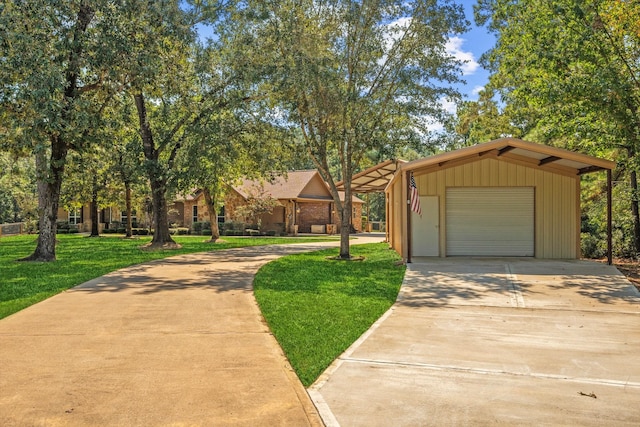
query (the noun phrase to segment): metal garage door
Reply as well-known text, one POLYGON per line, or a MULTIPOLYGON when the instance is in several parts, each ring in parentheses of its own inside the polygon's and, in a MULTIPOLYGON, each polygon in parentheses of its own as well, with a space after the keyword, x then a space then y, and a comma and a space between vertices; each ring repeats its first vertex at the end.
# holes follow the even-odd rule
POLYGON ((514 187, 466 188, 446 188, 446 252, 448 256, 534 256, 534 187, 514 187))

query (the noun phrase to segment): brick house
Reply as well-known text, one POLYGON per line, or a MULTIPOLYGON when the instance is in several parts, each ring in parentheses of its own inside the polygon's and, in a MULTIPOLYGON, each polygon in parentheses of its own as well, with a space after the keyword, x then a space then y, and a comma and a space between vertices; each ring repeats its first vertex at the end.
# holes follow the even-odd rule
MULTIPOLYGON (((251 180, 244 180, 239 184, 230 188, 224 200, 224 207, 218 215, 219 222, 232 220, 238 206, 242 205, 252 195, 268 195, 277 200, 278 204, 270 214, 266 214, 261 217, 262 230, 283 230, 290 233, 297 231, 303 233, 317 232, 319 233, 330 232, 332 227, 327 228, 328 224, 335 225, 335 232, 339 232, 340 223, 329 188, 316 170, 290 171, 286 177, 282 176, 276 178, 271 182, 263 182, 251 180)), ((170 221, 191 229, 194 221, 208 221, 209 217, 203 193, 198 190, 192 194, 178 198, 170 209, 170 221)), ((362 207, 364 203, 360 198, 352 197, 352 225, 356 231, 362 231, 362 207)), ((345 193, 340 193, 343 200, 345 193)))
MULTIPOLYGON (((87 203, 80 207, 75 209, 67 210, 61 206, 58 210, 57 221, 66 221, 72 226, 76 228, 81 232, 91 232, 91 204, 87 203)), ((98 222, 100 232, 106 228, 112 227, 117 223, 121 224, 126 224, 127 220, 127 215, 126 210, 122 210, 117 207, 106 207, 108 208, 99 209, 98 214, 99 218, 98 222)), ((133 226, 137 227, 146 225, 142 218, 138 218, 135 210, 132 215, 133 226)))

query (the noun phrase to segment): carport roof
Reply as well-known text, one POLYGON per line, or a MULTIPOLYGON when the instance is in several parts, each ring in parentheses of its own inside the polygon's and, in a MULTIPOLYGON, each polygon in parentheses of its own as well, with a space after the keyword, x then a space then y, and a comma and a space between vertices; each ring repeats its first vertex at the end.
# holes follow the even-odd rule
MULTIPOLYGON (((400 165, 406 163, 406 161, 399 159, 394 160, 390 160, 380 163, 357 174, 352 177, 351 188, 353 192, 362 194, 374 192, 383 192, 389 182, 393 177, 400 165)), ((338 190, 344 191, 344 180, 337 183, 338 190)))
POLYGON ((401 169, 415 171, 427 169, 438 169, 453 166, 483 158, 504 158, 528 166, 547 170, 553 172, 570 175, 577 175, 604 170, 612 170, 617 166, 615 162, 567 150, 513 138, 502 138, 496 140, 456 150, 409 162, 401 165, 401 169))

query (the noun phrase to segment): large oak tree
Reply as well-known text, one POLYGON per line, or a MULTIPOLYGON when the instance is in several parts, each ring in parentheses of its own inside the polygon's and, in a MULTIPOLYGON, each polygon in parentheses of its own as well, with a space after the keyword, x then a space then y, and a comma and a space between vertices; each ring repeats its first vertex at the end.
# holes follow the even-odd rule
POLYGON ((39 232, 37 248, 26 260, 50 261, 55 259, 55 239, 57 212, 66 159, 70 150, 81 152, 86 145, 92 142, 90 130, 96 117, 100 116, 116 85, 118 75, 112 71, 118 62, 117 52, 113 47, 116 42, 120 21, 117 9, 108 1, 51 2, 42 0, 5 2, 0 8, 0 27, 2 34, 0 42, 0 107, 3 111, 2 140, 11 152, 34 155, 37 173, 39 232))
POLYGON ((360 1, 286 0, 282 1, 248 1, 244 16, 247 20, 237 28, 244 35, 236 39, 251 47, 239 58, 239 67, 260 68, 264 78, 262 89, 271 96, 272 104, 280 113, 279 123, 295 125, 308 152, 322 176, 328 183, 341 220, 341 237, 340 258, 350 258, 349 240, 352 212, 351 179, 368 150, 397 144, 427 136, 427 118, 442 114, 440 98, 457 96, 448 85, 459 78, 459 62, 448 53, 445 47, 449 37, 466 30, 462 7, 451 1, 422 0, 418 1, 390 0, 360 1), (342 179, 345 184, 345 198, 340 197, 336 183, 342 179), (338 158, 337 167, 332 168, 329 161, 338 158))

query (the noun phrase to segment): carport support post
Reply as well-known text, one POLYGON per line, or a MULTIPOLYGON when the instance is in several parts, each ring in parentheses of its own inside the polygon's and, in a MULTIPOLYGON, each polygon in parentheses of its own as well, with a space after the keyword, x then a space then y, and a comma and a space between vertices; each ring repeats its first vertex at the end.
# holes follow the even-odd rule
POLYGON ((410 194, 411 188, 410 181, 411 175, 407 170, 406 175, 406 189, 405 193, 406 197, 406 202, 404 207, 406 214, 406 223, 407 225, 406 230, 407 252, 407 258, 406 262, 411 264, 411 255, 412 237, 411 210, 409 207, 411 200, 410 194))
POLYGON ((607 169, 607 256, 608 264, 612 266, 612 173, 611 169, 607 169))

